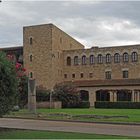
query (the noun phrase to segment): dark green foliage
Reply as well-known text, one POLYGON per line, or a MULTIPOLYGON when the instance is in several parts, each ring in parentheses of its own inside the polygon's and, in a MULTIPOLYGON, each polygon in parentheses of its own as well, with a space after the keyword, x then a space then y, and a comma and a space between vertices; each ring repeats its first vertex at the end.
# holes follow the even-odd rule
POLYGON ((80 101, 79 94, 79 92, 76 87, 71 84, 58 84, 60 85, 56 85, 54 88, 53 98, 55 98, 57 100, 62 101, 62 108, 74 108, 78 106, 80 101))
POLYGON ((20 108, 24 108, 25 104, 26 106, 28 102, 28 79, 26 75, 22 76, 22 77, 17 80, 19 80, 18 83, 18 90, 17 94, 18 104, 20 108))
POLYGON ((37 102, 48 101, 50 100, 50 95, 51 91, 49 90, 37 90, 36 95, 36 100, 37 102))
POLYGON ((14 104, 15 104, 15 98, 17 91, 17 81, 15 67, 13 63, 9 60, 7 59, 5 54, 2 52, 0 52, 0 116, 1 116, 7 113, 12 109, 14 104))
POLYGON ((95 108, 117 108, 115 109, 119 108, 117 109, 121 108, 119 109, 125 109, 123 108, 128 109, 139 109, 140 107, 140 102, 128 102, 124 101, 126 102, 95 102, 95 108))
POLYGON ((88 101, 83 101, 79 102, 79 103, 77 107, 80 108, 89 108, 90 106, 90 102, 88 101))

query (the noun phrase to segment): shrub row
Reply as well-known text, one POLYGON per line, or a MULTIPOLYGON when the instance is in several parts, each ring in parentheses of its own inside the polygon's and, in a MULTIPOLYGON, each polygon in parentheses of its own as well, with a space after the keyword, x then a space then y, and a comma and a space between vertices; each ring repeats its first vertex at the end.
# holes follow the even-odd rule
POLYGON ((95 108, 109 108, 124 109, 139 109, 140 107, 140 102, 126 102, 128 101, 121 102, 123 101, 119 102, 108 102, 102 101, 104 102, 95 102, 95 108))
POLYGON ((74 104, 72 103, 63 104, 62 108, 89 108, 90 106, 90 102, 86 101, 81 101, 75 104, 74 102, 74 104))
POLYGON ((80 108, 89 108, 90 106, 90 102, 88 101, 81 101, 78 105, 77 107, 80 108))
POLYGON ((48 101, 50 100, 50 91, 48 90, 37 90, 36 95, 36 100, 37 102, 48 101))

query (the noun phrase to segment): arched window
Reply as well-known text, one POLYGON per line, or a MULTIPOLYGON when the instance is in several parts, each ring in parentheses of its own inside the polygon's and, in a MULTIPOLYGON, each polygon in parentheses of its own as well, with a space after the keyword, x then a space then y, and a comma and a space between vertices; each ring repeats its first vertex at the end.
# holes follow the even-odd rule
POLYGON ((85 65, 86 63, 86 56, 84 56, 86 55, 82 56, 82 65, 85 65))
POLYGON ((75 56, 74 59, 74 65, 78 65, 78 56, 75 56))
POLYGON ((114 61, 115 63, 119 63, 120 61, 120 54, 118 53, 117 52, 114 56, 114 61))
POLYGON ((132 52, 131 56, 132 62, 137 62, 138 60, 138 56, 137 52, 132 52))
POLYGON ((103 58, 102 54, 99 54, 97 58, 98 60, 99 65, 100 64, 103 63, 103 58))
POLYGON ((111 56, 112 55, 108 54, 106 56, 106 63, 111 63, 111 56))
POLYGON ((94 60, 94 55, 90 55, 90 64, 94 64, 95 63, 94 60))
POLYGON ((125 52, 123 55, 123 62, 128 62, 129 61, 129 57, 128 53, 125 52))
POLYGON ((71 57, 67 57, 67 65, 70 66, 71 64, 71 57))
POLYGON ((30 62, 32 62, 32 60, 33 56, 31 54, 30 56, 30 62))

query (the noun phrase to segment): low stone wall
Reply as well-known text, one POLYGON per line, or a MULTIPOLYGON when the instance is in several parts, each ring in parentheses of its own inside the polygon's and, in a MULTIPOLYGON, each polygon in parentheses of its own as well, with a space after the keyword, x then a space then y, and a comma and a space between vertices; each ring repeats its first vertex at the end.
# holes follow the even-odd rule
POLYGON ((62 108, 62 102, 60 101, 54 101, 56 102, 51 102, 51 105, 50 102, 37 102, 36 105, 37 108, 53 108, 57 109, 62 108))

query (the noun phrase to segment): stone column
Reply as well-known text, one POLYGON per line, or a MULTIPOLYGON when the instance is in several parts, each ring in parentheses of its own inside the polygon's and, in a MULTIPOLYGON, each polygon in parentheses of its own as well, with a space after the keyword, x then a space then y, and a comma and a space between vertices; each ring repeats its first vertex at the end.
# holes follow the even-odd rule
POLYGON ((140 91, 138 91, 138 102, 140 102, 140 91))
POLYGON ((135 91, 135 95, 134 93, 135 97, 135 101, 137 102, 140 102, 140 91, 139 90, 135 91))
POLYGON ((94 91, 89 91, 89 97, 90 107, 94 107, 95 106, 96 96, 96 92, 94 91))
POLYGON ((113 102, 117 102, 117 91, 114 90, 113 93, 113 102))
POLYGON ((135 90, 132 90, 132 97, 131 101, 134 102, 135 102, 135 90))
POLYGON ((109 91, 110 95, 110 102, 114 102, 114 92, 113 91, 109 91))
POLYGON ((31 80, 29 78, 28 83, 28 109, 30 113, 32 113, 36 114, 36 86, 35 79, 31 80))
POLYGON ((94 105, 93 93, 91 92, 89 92, 89 97, 90 107, 93 107, 94 105))

